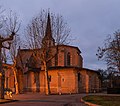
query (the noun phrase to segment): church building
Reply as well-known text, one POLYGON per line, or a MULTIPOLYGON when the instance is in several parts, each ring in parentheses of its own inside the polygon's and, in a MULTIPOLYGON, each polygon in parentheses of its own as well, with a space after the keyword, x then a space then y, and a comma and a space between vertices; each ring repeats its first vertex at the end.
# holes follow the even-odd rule
POLYGON ((39 55, 43 55, 41 53, 44 47, 45 46, 49 47, 51 52, 49 53, 54 55, 53 58, 51 58, 47 64, 48 75, 50 87, 50 90, 51 94, 55 94, 82 93, 99 92, 101 84, 101 82, 99 76, 99 72, 97 72, 97 71, 85 68, 83 68, 83 58, 82 58, 80 49, 78 47, 67 45, 55 45, 55 41, 52 35, 51 29, 51 25, 50 16, 48 13, 47 25, 46 28, 46 32, 44 37, 42 40, 42 45, 41 49, 34 49, 36 50, 30 49, 20 49, 18 50, 17 61, 17 67, 20 73, 18 76, 19 80, 19 90, 22 92, 36 92, 45 93, 46 91, 46 81, 45 72, 41 58, 36 58, 35 53, 39 53, 39 55))

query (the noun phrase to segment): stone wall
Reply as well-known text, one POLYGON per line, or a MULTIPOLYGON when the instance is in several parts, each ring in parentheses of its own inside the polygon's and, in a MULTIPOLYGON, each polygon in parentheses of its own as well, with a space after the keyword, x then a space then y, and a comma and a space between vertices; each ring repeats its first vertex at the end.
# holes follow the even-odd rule
MULTIPOLYGON (((77 93, 78 91, 76 87, 76 79, 75 74, 73 69, 72 68, 70 69, 55 70, 49 70, 49 76, 51 77, 50 82, 50 90, 52 94, 65 93, 77 93)), ((40 88, 40 92, 45 92, 45 81, 44 72, 43 70, 40 74, 41 78, 40 84, 41 82, 40 88)))
POLYGON ((92 71, 94 70, 82 69, 80 72, 82 76, 81 81, 82 79, 82 86, 83 84, 82 88, 81 93, 83 89, 83 92, 89 93, 90 92, 95 92, 93 93, 98 92, 99 92, 101 88, 100 84, 101 86, 100 82, 102 81, 100 81, 98 72, 92 71))
MULTIPOLYGON (((67 93, 65 94, 76 93, 86 93, 95 92, 99 92, 100 88, 100 81, 98 73, 94 71, 92 71, 85 69, 81 69, 81 70, 77 68, 57 68, 59 69, 54 69, 48 70, 49 74, 50 82, 50 90, 52 94, 59 94, 63 93, 63 94, 67 93)), ((31 91, 34 92, 38 91, 42 93, 45 93, 46 89, 45 78, 45 71, 40 71, 39 76, 39 81, 35 81, 35 77, 34 72, 31 72, 29 73, 27 79, 28 77, 27 82, 28 82, 27 87, 29 90, 27 91, 31 91)))

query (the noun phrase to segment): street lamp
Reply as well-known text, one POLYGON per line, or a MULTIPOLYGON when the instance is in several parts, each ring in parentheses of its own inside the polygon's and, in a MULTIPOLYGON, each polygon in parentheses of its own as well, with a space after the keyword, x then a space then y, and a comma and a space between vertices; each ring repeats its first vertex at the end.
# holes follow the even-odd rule
POLYGON ((4 37, 0 36, 0 99, 4 99, 4 79, 5 75, 3 74, 5 74, 2 68, 2 55, 1 57, 2 53, 1 50, 2 52, 2 48, 10 49, 10 41, 12 41, 14 37, 15 33, 13 32, 11 32, 13 33, 6 38, 2 38, 4 37), (3 43, 6 42, 8 43, 8 46, 4 46, 3 43))

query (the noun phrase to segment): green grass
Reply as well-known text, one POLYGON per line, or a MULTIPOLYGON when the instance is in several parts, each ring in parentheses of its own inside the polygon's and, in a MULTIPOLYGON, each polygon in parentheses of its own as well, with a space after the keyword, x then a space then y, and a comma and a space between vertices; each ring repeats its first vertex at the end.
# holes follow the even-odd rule
POLYGON ((83 97, 83 100, 91 103, 97 104, 103 106, 120 106, 120 96, 113 96, 99 95, 91 95, 83 97))

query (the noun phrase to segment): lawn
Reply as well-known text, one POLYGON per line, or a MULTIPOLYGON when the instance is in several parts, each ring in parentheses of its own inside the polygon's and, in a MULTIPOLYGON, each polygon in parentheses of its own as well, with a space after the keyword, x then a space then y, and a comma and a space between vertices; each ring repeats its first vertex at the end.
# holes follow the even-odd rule
POLYGON ((114 96, 100 95, 90 95, 83 97, 83 100, 91 103, 97 104, 103 106, 120 106, 120 96, 114 96))

